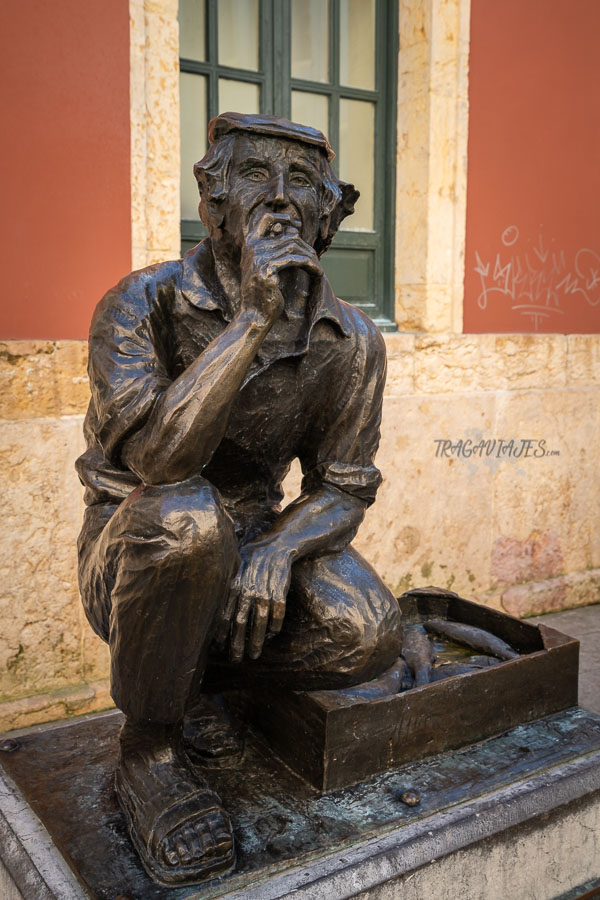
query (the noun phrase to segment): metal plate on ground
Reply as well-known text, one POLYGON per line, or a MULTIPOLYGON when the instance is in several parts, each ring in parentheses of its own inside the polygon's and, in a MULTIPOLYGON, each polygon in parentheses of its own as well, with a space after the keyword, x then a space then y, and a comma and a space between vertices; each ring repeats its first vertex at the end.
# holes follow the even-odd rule
POLYGON ((214 898, 233 891, 254 890, 272 876, 364 842, 422 822, 425 831, 429 817, 529 778, 560 765, 600 749, 600 716, 576 708, 514 729, 506 734, 452 753, 407 765, 362 783, 320 796, 318 792, 286 767, 260 739, 250 735, 245 761, 239 769, 211 772, 210 777, 232 817, 238 852, 236 873, 202 887, 166 888, 152 883, 141 867, 129 840, 113 790, 113 777, 121 715, 116 713, 33 731, 18 738, 19 749, 0 756, 3 765, 91 895, 99 900, 115 900, 121 894, 139 900, 214 898), (420 804, 408 807, 399 797, 407 788, 418 792, 420 804))

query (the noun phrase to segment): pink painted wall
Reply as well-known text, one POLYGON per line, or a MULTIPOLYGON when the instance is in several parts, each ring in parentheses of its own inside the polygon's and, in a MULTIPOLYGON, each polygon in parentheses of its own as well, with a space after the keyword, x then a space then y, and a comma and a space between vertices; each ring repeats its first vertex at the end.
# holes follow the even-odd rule
POLYGON ((129 35, 128 4, 123 0, 62 0, 48 3, 37 0, 6 0, 0 24, 0 58, 2 65, 3 138, 0 153, 4 184, 0 247, 4 256, 0 310, 0 338, 86 338, 93 308, 104 291, 131 268, 129 137, 129 35))
POLYGON ((600 332, 600 3, 596 0, 472 0, 470 67, 467 221, 464 332, 600 332))

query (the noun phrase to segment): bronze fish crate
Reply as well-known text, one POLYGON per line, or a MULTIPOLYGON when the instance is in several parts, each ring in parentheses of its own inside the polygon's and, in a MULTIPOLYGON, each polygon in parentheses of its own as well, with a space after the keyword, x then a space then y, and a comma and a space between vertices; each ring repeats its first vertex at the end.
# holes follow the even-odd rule
POLYGON ((270 690, 261 695, 259 704, 250 700, 252 719, 284 762, 322 792, 343 788, 409 762, 453 750, 498 735, 516 726, 577 706, 579 642, 548 627, 534 625, 462 598, 456 594, 436 588, 424 588, 407 592, 398 599, 405 625, 417 624, 439 617, 486 630, 512 646, 520 656, 477 671, 457 675, 377 699, 352 698, 350 691, 325 691, 297 692, 270 690))

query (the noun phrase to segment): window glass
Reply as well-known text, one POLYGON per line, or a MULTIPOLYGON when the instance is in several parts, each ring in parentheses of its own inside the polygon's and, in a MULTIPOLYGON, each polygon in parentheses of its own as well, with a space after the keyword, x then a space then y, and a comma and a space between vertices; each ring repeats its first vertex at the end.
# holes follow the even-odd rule
POLYGON ((375 0, 340 0, 340 81, 342 85, 373 90, 375 85, 375 0))
POLYGON ((205 51, 205 12, 206 0, 179 0, 180 49, 180 57, 203 62, 206 58, 205 51))
POLYGON ((341 178, 354 184, 361 194, 356 206, 355 213, 343 221, 341 228, 348 231, 369 231, 373 229, 374 187, 374 103, 347 99, 340 99, 340 110, 339 170, 341 178))
POLYGON ((220 65, 256 71, 259 67, 259 0, 218 0, 218 61, 220 65))
POLYGON ((293 78, 322 82, 329 82, 329 0, 292 0, 291 73, 293 78))
POLYGON ((293 121, 319 129, 327 136, 329 129, 329 98, 325 95, 301 91, 292 91, 291 100, 291 117, 293 121))
POLYGON ((228 79, 221 78, 219 81, 219 112, 224 112, 231 111, 245 113, 258 113, 260 110, 260 90, 259 85, 251 83, 228 79))
POLYGON ((181 142, 181 202, 182 218, 198 219, 197 209, 199 200, 197 186, 192 167, 205 154, 207 143, 207 123, 206 78, 195 74, 180 73, 181 142))

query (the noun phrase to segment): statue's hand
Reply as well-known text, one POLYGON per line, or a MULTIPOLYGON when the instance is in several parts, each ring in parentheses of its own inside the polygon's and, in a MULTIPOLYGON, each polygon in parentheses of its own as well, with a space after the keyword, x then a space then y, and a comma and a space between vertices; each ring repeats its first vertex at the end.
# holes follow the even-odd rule
POLYGON ((290 585, 292 558, 289 551, 271 543, 258 542, 241 547, 241 564, 237 575, 232 584, 229 599, 224 612, 217 639, 223 644, 230 630, 230 658, 232 662, 242 662, 245 650, 251 659, 256 659, 261 655, 266 635, 279 633, 285 616, 287 594, 290 585))
POLYGON ((282 270, 292 268, 302 268, 311 276, 320 278, 323 270, 315 250, 301 238, 295 225, 284 217, 268 214, 264 214, 255 228, 248 233, 241 257, 241 308, 257 313, 272 325, 283 311, 284 301, 280 286, 279 274, 282 270))

